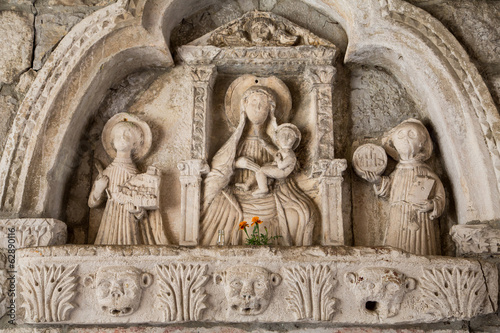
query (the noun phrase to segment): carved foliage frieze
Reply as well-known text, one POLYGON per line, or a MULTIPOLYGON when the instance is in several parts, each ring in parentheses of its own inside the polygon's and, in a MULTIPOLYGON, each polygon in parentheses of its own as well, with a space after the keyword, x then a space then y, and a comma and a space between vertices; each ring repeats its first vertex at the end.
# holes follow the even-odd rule
POLYGON ((159 307, 163 310, 166 321, 181 321, 200 320, 202 315, 202 311, 206 308, 205 299, 207 295, 204 287, 210 277, 206 275, 207 269, 207 265, 195 264, 172 264, 168 265, 158 265, 156 269, 159 277, 159 293, 158 297, 159 307))
POLYGON ((300 266, 296 266, 284 269, 284 277, 289 289, 289 295, 286 299, 290 310, 294 313, 296 319, 312 319, 318 321, 327 321, 332 319, 335 312, 335 307, 337 300, 334 298, 332 293, 337 283, 333 272, 329 266, 325 265, 314 265, 300 266))
POLYGON ((57 322, 69 320, 71 311, 77 306, 72 302, 78 292, 76 291, 78 278, 76 274, 77 266, 52 265, 48 266, 29 266, 21 268, 22 279, 19 279, 20 293, 23 298, 21 307, 25 309, 25 320, 28 322, 57 322))
POLYGON ((429 312, 435 314, 449 318, 471 318, 482 313, 484 308, 495 308, 489 297, 483 274, 480 269, 464 268, 456 267, 424 269, 424 274, 421 280, 421 287, 425 303, 430 306, 429 312))
POLYGON ((65 223, 54 219, 34 218, 19 219, 0 219, 0 247, 8 248, 9 240, 14 237, 16 248, 20 248, 38 246, 62 245, 66 243, 67 233, 67 227, 65 223))
POLYGON ((493 228, 487 224, 478 224, 476 225, 456 225, 451 228, 450 234, 457 247, 458 254, 477 253, 475 254, 484 253, 500 253, 500 229, 493 228))

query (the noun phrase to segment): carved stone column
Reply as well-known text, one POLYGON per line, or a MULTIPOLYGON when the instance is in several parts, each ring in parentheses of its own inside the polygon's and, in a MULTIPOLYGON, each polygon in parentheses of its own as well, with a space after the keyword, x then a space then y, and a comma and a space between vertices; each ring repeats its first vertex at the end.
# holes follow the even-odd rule
POLYGON ((193 112, 192 137, 191 152, 192 159, 206 159, 207 148, 208 144, 207 139, 208 122, 207 120, 208 110, 210 110, 212 92, 217 70, 215 65, 198 65, 194 66, 191 66, 191 73, 193 80, 193 95, 194 97, 193 112))
POLYGON ((321 245, 345 245, 344 232, 344 222, 342 208, 342 187, 343 179, 342 174, 347 167, 347 162, 343 159, 334 159, 333 104, 332 96, 333 86, 336 70, 333 66, 324 66, 308 66, 306 72, 306 77, 312 86, 312 97, 316 118, 312 157, 314 162, 313 169, 313 176, 319 177, 319 189, 321 201, 322 231, 321 245))
POLYGON ((313 101, 316 115, 314 144, 315 150, 313 153, 313 160, 317 161, 327 159, 334 159, 334 153, 333 114, 333 103, 332 99, 333 85, 336 69, 332 66, 308 66, 306 72, 306 77, 312 85, 313 101))
POLYGON ((198 245, 199 235, 200 203, 202 174, 208 173, 209 167, 205 160, 199 159, 194 159, 181 162, 177 165, 180 171, 181 195, 181 228, 179 240, 179 245, 190 246, 194 246, 198 245))
POLYGON ((319 192, 321 200, 322 232, 321 245, 345 245, 344 232, 344 223, 342 207, 343 206, 342 189, 343 178, 342 173, 347 169, 347 161, 344 159, 325 160, 327 159, 316 162, 313 168, 313 173, 319 176, 319 192))
POLYGON ((191 150, 191 160, 184 161, 179 163, 181 190, 181 228, 179 240, 179 245, 194 246, 198 245, 200 211, 201 189, 202 174, 208 173, 209 167, 206 162, 208 145, 207 138, 208 127, 209 123, 207 118, 211 105, 211 100, 212 92, 217 70, 216 65, 194 64, 190 66, 193 82, 193 94, 194 98, 193 109, 192 137, 191 150))

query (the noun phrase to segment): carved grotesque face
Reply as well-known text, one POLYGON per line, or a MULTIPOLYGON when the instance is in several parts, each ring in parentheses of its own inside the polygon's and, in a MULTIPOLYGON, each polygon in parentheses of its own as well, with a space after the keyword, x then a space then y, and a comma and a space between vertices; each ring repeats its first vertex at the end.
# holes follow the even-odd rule
POLYGON ((116 125, 112 128, 111 134, 113 145, 116 151, 123 152, 131 152, 139 143, 141 139, 141 134, 139 128, 131 122, 121 122, 116 125))
POLYGON ((277 133, 276 134, 276 139, 279 146, 279 147, 288 149, 293 147, 297 139, 298 139, 296 134, 292 129, 288 128, 283 128, 277 133))
POLYGON ((259 92, 253 92, 247 96, 244 104, 246 113, 248 118, 253 124, 258 125, 263 124, 266 120, 271 110, 271 104, 269 100, 270 97, 263 93, 259 92))
POLYGON ((346 277, 346 281, 354 292, 359 305, 365 312, 377 315, 382 319, 395 316, 399 311, 401 303, 406 292, 415 289, 416 285, 416 281, 393 269, 381 268, 367 268, 361 270, 357 273, 347 273, 346 277))
POLYGON ((258 43, 262 43, 271 39, 272 37, 272 33, 270 24, 265 22, 259 21, 257 21, 251 25, 250 32, 250 36, 252 41, 258 43))
POLYGON ((271 273, 264 268, 252 266, 238 266, 229 268, 224 272, 215 276, 215 280, 216 284, 223 283, 226 297, 228 302, 229 310, 236 313, 244 315, 256 315, 264 312, 268 307, 272 297, 272 292, 274 287, 280 284, 282 278, 277 274, 271 273))
POLYGON ((401 160, 409 160, 415 157, 420 151, 426 139, 424 131, 421 127, 415 124, 409 123, 400 126, 393 135, 392 138, 393 144, 400 156, 401 160))
POLYGON ((138 308, 140 304, 142 294, 142 290, 150 285, 152 281, 152 276, 148 273, 142 273, 140 270, 133 267, 106 267, 99 270, 97 274, 95 283, 97 299, 99 307, 104 313, 114 316, 125 316, 134 313, 138 308))

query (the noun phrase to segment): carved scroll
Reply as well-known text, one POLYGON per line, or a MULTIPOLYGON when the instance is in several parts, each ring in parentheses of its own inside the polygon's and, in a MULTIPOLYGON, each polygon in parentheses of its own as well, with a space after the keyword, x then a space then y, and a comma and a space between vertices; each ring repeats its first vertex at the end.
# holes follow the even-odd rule
POLYGON ((179 241, 179 245, 190 246, 194 246, 198 245, 199 237, 200 204, 201 186, 202 174, 208 173, 209 167, 204 160, 189 160, 178 163, 178 169, 180 170, 181 196, 181 227, 179 241))
POLYGON ((289 296, 287 300, 290 309, 295 315, 298 320, 303 319, 312 319, 316 321, 327 321, 331 320, 335 312, 335 305, 337 300, 333 297, 332 292, 336 285, 336 280, 329 266, 325 265, 310 265, 306 266, 297 266, 290 268, 285 268, 284 273, 286 282, 289 287, 289 296))
POLYGON ((156 267, 159 275, 159 283, 160 289, 159 298, 159 302, 165 314, 165 321, 190 321, 200 320, 202 311, 206 308, 204 301, 207 296, 204 287, 209 278, 206 274, 208 265, 195 265, 171 264, 169 265, 159 265, 156 267))
POLYGON ((24 278, 19 280, 19 284, 21 289, 20 293, 24 299, 21 307, 26 309, 25 320, 28 322, 57 322, 69 320, 70 312, 76 307, 72 302, 76 295, 77 279, 75 272, 78 266, 74 265, 66 268, 62 265, 52 265, 50 266, 32 266, 22 268, 21 274, 24 278))
POLYGON ((493 304, 489 298, 487 288, 483 274, 479 269, 457 267, 424 269, 424 275, 421 280, 421 287, 425 303, 429 305, 433 310, 431 311, 446 318, 471 318, 479 314, 486 313, 485 309, 494 308, 493 304))

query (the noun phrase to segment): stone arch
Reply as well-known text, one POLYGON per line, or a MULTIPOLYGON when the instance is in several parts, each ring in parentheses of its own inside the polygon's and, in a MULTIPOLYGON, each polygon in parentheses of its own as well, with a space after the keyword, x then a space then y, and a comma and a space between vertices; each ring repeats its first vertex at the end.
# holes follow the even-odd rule
MULTIPOLYGON (((93 115, 108 88, 127 74, 149 67, 168 67, 173 65, 168 43, 172 29, 184 17, 209 5, 215 1, 202 2, 191 0, 123 0, 96 12, 81 22, 63 39, 44 66, 19 109, 0 162, 0 207, 4 215, 23 215, 57 217, 60 212, 60 204, 65 180, 70 170, 67 163, 75 158, 76 145, 84 123, 93 115)), ((332 4, 322 0, 304 0, 307 4, 338 21, 347 33, 349 41, 345 62, 362 63, 382 66, 394 74, 423 108, 427 109, 438 134, 438 139, 448 172, 453 182, 460 224, 472 220, 490 220, 500 217, 500 206, 498 202, 500 180, 500 157, 497 142, 500 137, 496 129, 499 118, 491 97, 481 77, 456 39, 436 20, 427 13, 401 0, 344 0, 332 4), (455 133, 466 133, 459 142, 454 141, 455 133)))

